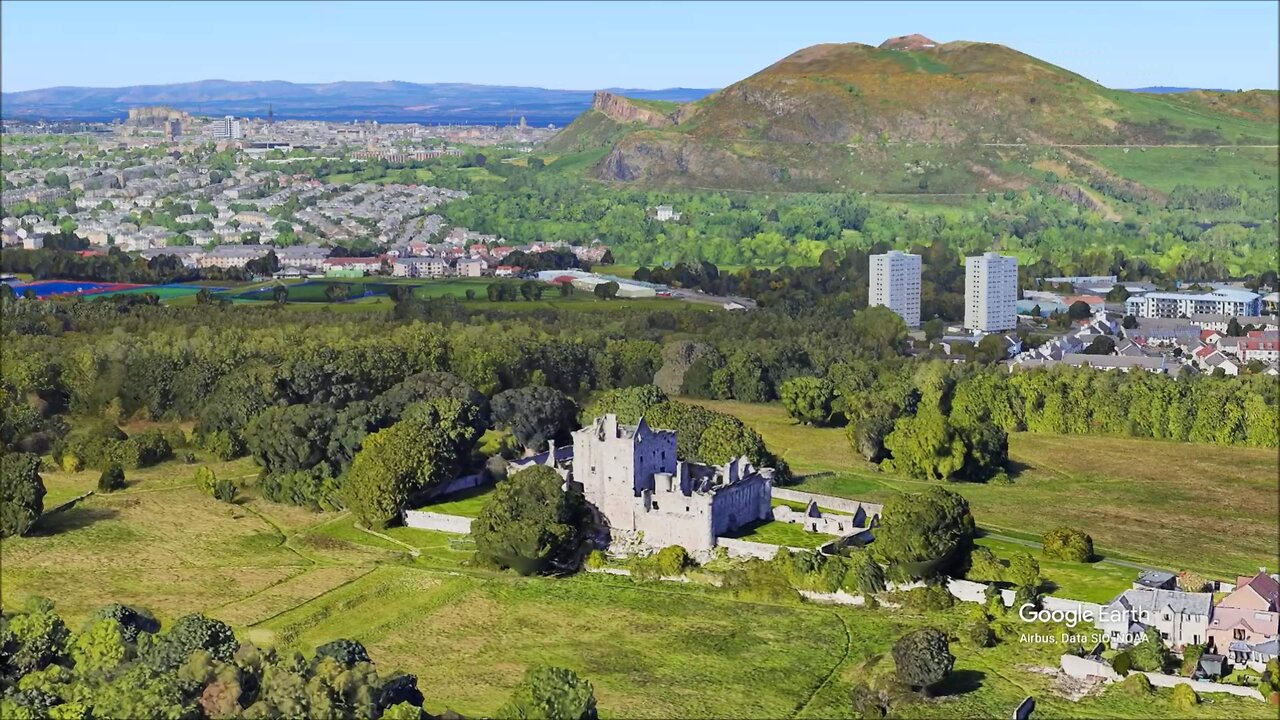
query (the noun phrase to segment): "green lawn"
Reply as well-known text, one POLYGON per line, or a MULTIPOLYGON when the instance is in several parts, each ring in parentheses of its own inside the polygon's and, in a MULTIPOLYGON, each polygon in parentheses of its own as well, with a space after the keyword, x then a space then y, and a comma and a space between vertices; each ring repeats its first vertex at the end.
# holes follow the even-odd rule
POLYGON ((828 542, 835 539, 835 536, 810 532, 797 524, 775 521, 769 521, 752 526, 731 536, 748 541, 791 547, 810 549, 815 549, 828 542))
POLYGON ((1202 187, 1211 186, 1247 186, 1250 190, 1261 191, 1275 187, 1280 180, 1280 173, 1275 150, 1263 148, 1148 148, 1142 149, 1092 148, 1087 151, 1090 156, 1109 169, 1120 175, 1167 194, 1180 184, 1202 187))
POLYGON ((494 486, 488 485, 451 494, 439 501, 423 506, 418 509, 439 513, 473 518, 478 517, 481 510, 494 490, 494 486))
MULTIPOLYGON (((1100 554, 1175 570, 1189 569, 1220 579, 1279 565, 1280 461, 1275 451, 1112 437, 1016 433, 1010 437, 1010 457, 1017 470, 1014 484, 1006 486, 957 483, 946 486, 968 498, 978 524, 993 531, 1034 540, 1056 526, 1067 525, 1090 533, 1100 554)), ((840 429, 817 429, 795 424, 779 404, 757 405, 728 401, 695 401, 737 416, 760 433, 770 447, 801 473, 827 473, 805 478, 796 489, 879 502, 901 491, 918 491, 931 484, 883 473, 854 453, 840 429)))
POLYGON ((1045 558, 1037 549, 991 537, 981 537, 976 541, 978 545, 990 548, 999 558, 1007 560, 1015 553, 1027 553, 1035 557, 1040 566, 1042 576, 1045 580, 1044 592, 1050 595, 1101 604, 1109 602, 1122 592, 1130 588, 1138 573, 1135 569, 1103 562, 1073 563, 1045 558))

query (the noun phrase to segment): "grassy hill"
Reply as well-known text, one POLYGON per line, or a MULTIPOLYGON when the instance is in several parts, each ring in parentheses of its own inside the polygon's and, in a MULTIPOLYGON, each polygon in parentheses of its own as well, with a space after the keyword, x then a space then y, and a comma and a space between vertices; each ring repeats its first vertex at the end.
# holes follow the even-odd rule
MULTIPOLYGON (((1126 179, 1123 170, 1080 159, 1074 146, 1274 146, 1277 141, 1277 94, 1272 91, 1151 94, 1108 89, 1077 74, 1000 45, 969 42, 934 43, 914 35, 911 42, 890 41, 879 48, 856 43, 816 45, 799 51, 741 81, 691 104, 638 102, 599 92, 591 108, 550 143, 550 150, 561 153, 608 149, 587 173, 597 179, 665 186, 842 191, 958 193, 1022 188, 1031 184, 1126 179), (1077 167, 1071 177, 1046 180, 1046 173, 1032 166, 1039 161, 1077 167)), ((1246 158, 1263 169, 1277 166, 1274 151, 1246 158)))

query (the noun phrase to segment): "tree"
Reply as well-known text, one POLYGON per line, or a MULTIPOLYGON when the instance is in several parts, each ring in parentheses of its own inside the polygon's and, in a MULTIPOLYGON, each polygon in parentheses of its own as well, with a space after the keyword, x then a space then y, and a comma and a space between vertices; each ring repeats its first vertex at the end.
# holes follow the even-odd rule
POLYGON ((44 485, 39 473, 39 458, 32 454, 6 451, 0 458, 0 537, 24 535, 40 516, 43 511, 44 485))
POLYGON ((536 666, 528 669, 522 681, 506 704, 496 713, 497 717, 519 720, 594 720, 597 716, 596 703, 591 683, 580 678, 570 670, 554 667, 536 666))
POLYGON ((1122 328, 1126 330, 1138 329, 1139 325, 1137 318, 1132 315, 1125 315, 1122 320, 1122 328))
POLYGON ((273 293, 274 302, 279 305, 283 305, 287 303, 288 299, 289 291, 288 287, 282 284, 275 287, 273 293))
POLYGON ((1082 352, 1087 355, 1111 355, 1115 353, 1116 345, 1115 339, 1107 335, 1098 335, 1091 342, 1082 352))
POLYGON ((1009 566, 1005 574, 1005 579, 1017 586, 1026 586, 1034 588, 1038 588, 1041 583, 1040 570, 1038 563, 1030 554, 1023 552, 1017 552, 1010 556, 1009 566))
POLYGON ((797 377, 783 383, 779 390, 780 399, 792 418, 803 424, 822 426, 831 425, 836 415, 834 407, 837 398, 835 385, 827 379, 812 377, 797 377))
POLYGON ((922 628, 901 637, 893 645, 892 654, 898 679, 927 696, 931 687, 939 683, 949 675, 954 665, 955 659, 949 649, 949 644, 946 634, 934 628, 922 628))
POLYGON ((886 587, 884 570, 870 553, 865 551, 852 553, 847 560, 847 569, 841 581, 841 588, 866 596, 870 596, 884 591, 886 587))
POLYGON ((969 626, 968 633, 969 640, 976 648, 984 648, 991 647, 995 642, 995 635, 990 625, 987 620, 984 618, 975 621, 969 626))
POLYGON ((169 630, 157 639, 146 652, 146 658, 149 664, 160 671, 177 669, 196 650, 205 650, 215 659, 222 662, 230 662, 239 645, 230 627, 218 620, 211 619, 201 614, 191 614, 178 619, 169 630))
POLYGON ((277 474, 309 469, 325 460, 332 430, 337 416, 331 406, 314 404, 297 404, 268 408, 249 423, 243 434, 249 452, 267 474, 277 474))
POLYGON ((397 519, 411 496, 455 477, 470 453, 480 434, 479 409, 473 404, 453 398, 438 398, 409 406, 398 422, 365 438, 348 471, 342 498, 361 522, 373 526, 384 526, 397 519))
POLYGON ((1242 327, 1237 318, 1233 317, 1227 322, 1226 335, 1230 337, 1241 337, 1246 335, 1246 331, 1242 327))
POLYGON ((933 318, 924 322, 922 326, 927 341, 932 341, 942 337, 945 331, 945 322, 939 318, 933 318))
POLYGON ((108 493, 123 489, 126 484, 124 471, 119 463, 111 463, 100 475, 96 489, 100 492, 108 493))
POLYGON ((1005 579, 1006 569, 1004 565, 990 549, 986 547, 979 546, 972 549, 969 566, 965 574, 965 578, 972 581, 994 583, 1001 582, 1005 579))
POLYGON ((1042 538, 1043 553, 1046 558, 1081 563, 1088 562, 1092 559, 1094 554, 1093 541, 1089 535, 1081 531, 1067 527, 1058 527, 1046 533, 1042 538))
POLYGON ((554 469, 541 465, 536 465, 511 475, 505 482, 499 484, 472 525, 472 536, 475 541, 478 556, 501 567, 514 569, 522 575, 544 572, 552 567, 572 563, 575 559, 587 520, 586 504, 579 492, 571 487, 563 491, 564 481, 554 469))
POLYGON ((324 293, 327 301, 333 303, 345 301, 349 297, 350 286, 344 283, 328 283, 325 288, 324 293))
POLYGON ((1149 627, 1144 634, 1143 639, 1130 650, 1133 667, 1138 670, 1156 672, 1162 672, 1171 659, 1158 630, 1149 627))
POLYGON ((916 478, 931 480, 945 480, 960 472, 964 465, 965 455, 965 445, 962 439, 956 434, 947 418, 935 408, 924 408, 914 416, 902 417, 895 422, 893 431, 884 439, 884 445, 891 454, 890 468, 916 478))
POLYGON ((549 441, 567 441, 569 432, 576 427, 577 408, 572 399, 556 389, 543 386, 530 386, 504 391, 491 400, 491 411, 496 426, 510 430, 520 445, 529 450, 542 451, 549 441))
POLYGON ((1197 694, 1191 686, 1184 684, 1178 684, 1174 686, 1171 697, 1172 704, 1177 711, 1189 713, 1193 711, 1195 706, 1199 704, 1200 700, 1197 694))
POLYGON ((929 577, 948 574, 965 563, 971 548, 975 525, 967 502, 962 496, 939 487, 931 487, 923 492, 896 494, 887 500, 882 510, 881 526, 876 533, 876 541, 871 547, 873 555, 890 567, 889 576, 895 579, 929 577))
POLYGON ((1067 314, 1069 319, 1075 321, 1083 320, 1089 318, 1092 314, 1091 306, 1086 302, 1082 300, 1078 300, 1069 305, 1067 314))
POLYGON ((593 293, 598 299, 607 300, 616 298, 619 290, 619 283, 610 281, 598 284, 593 289, 593 293))
POLYGON ((859 347, 864 349, 867 354, 876 357, 883 357, 897 354, 908 334, 908 329, 902 318, 888 308, 881 306, 873 306, 860 311, 855 314, 852 321, 852 331, 858 342, 859 347))

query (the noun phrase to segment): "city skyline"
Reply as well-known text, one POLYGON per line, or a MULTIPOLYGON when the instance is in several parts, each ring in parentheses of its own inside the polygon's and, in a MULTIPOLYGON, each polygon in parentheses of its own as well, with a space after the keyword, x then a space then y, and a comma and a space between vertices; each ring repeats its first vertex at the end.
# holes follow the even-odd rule
POLYGON ((940 42, 967 40, 1001 43, 1117 89, 1162 85, 1231 89, 1276 88, 1278 43, 1274 30, 1280 17, 1275 3, 974 3, 747 3, 727 11, 724 3, 619 3, 597 6, 574 3, 179 3, 50 3, 9 1, 0 6, 0 84, 6 92, 58 87, 115 87, 186 82, 208 79, 314 82, 364 81, 451 82, 564 89, 724 87, 801 48, 826 41, 877 44, 891 36, 920 33, 940 42), (61 56, 47 51, 51 37, 78 50, 61 56))

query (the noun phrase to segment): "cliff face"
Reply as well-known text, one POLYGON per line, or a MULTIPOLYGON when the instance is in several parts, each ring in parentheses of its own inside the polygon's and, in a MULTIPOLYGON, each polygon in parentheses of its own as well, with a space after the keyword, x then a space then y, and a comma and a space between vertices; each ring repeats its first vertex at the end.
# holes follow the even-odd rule
POLYGON ((614 121, 622 123, 640 123, 650 127, 657 128, 672 127, 678 123, 673 115, 667 115, 657 110, 641 107, 625 97, 615 95, 605 91, 597 91, 593 97, 592 108, 601 112, 614 121))

